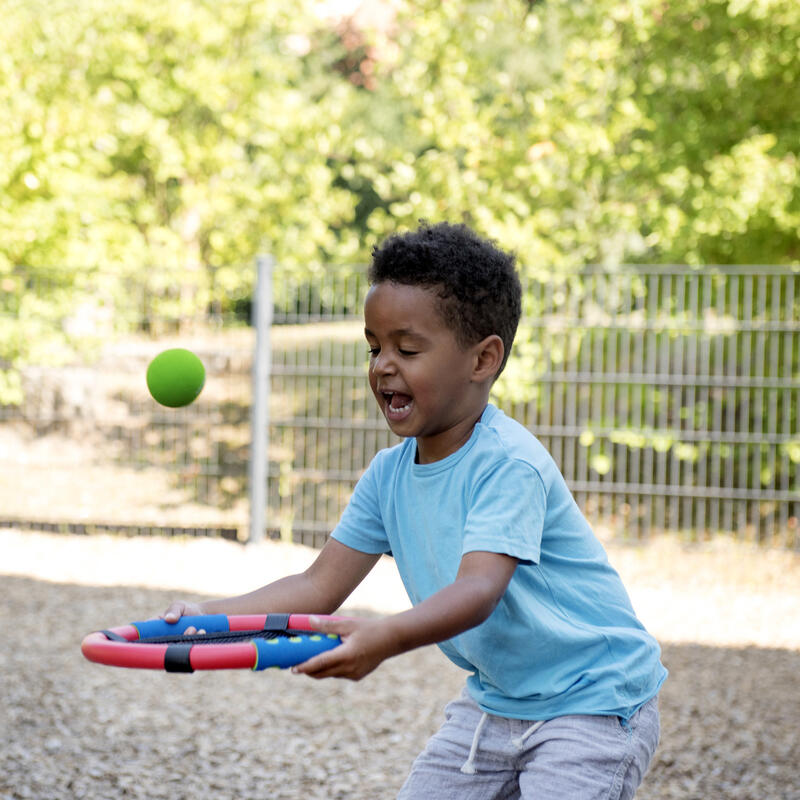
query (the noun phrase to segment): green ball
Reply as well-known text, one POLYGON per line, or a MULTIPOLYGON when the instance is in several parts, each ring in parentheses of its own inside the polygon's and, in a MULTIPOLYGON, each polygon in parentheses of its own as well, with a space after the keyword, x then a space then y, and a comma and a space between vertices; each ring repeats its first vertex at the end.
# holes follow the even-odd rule
POLYGON ((159 353, 148 365, 146 379, 149 392, 156 401, 162 405, 173 408, 185 406, 196 400, 204 385, 205 379, 205 369, 200 359, 191 351, 181 348, 172 348, 159 353))

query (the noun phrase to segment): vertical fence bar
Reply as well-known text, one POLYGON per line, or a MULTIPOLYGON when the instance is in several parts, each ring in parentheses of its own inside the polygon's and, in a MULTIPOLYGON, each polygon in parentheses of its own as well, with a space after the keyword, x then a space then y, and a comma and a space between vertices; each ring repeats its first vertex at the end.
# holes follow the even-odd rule
MULTIPOLYGON (((731 310, 735 313, 738 308, 736 341, 733 357, 736 363, 736 373, 741 389, 736 411, 739 422, 737 427, 741 427, 746 434, 751 432, 751 397, 755 396, 757 390, 751 387, 752 375, 762 375, 764 370, 753 371, 751 344, 751 333, 754 316, 752 287, 754 282, 749 275, 742 275, 736 303, 731 310)), ((758 446, 747 441, 741 448, 739 460, 739 475, 738 484, 748 490, 758 490, 760 470, 758 464, 760 457, 760 450, 758 446)), ((745 501, 740 504, 740 525, 748 538, 753 537, 753 541, 758 541, 758 524, 757 503, 745 501)))
MULTIPOLYGON (((669 294, 664 299, 664 312, 667 317, 665 334, 667 357, 664 366, 664 375, 669 378, 684 375, 684 366, 685 276, 680 274, 671 276, 669 294)), ((669 452, 668 470, 670 491, 667 507, 668 527, 681 532, 687 536, 691 536, 691 531, 685 531, 680 515, 679 491, 676 490, 682 482, 681 476, 684 465, 682 454, 674 444, 669 452)), ((667 426, 674 431, 678 446, 684 443, 684 422, 680 417, 684 399, 684 379, 677 384, 673 384, 667 391, 667 426)))
MULTIPOLYGON (((763 399, 766 394, 766 401, 762 405, 769 408, 763 419, 758 418, 759 432, 763 431, 763 421, 767 422, 767 434, 773 443, 777 440, 779 411, 778 406, 779 393, 775 388, 762 389, 758 393, 763 399)), ((778 445, 771 443, 768 447, 764 447, 759 459, 759 469, 760 473, 759 488, 775 493, 777 488, 774 456, 778 445)), ((768 378, 775 379, 775 385, 779 385, 781 373, 780 347, 783 334, 776 330, 769 338, 768 368, 764 371, 768 378)), ((758 542, 767 541, 771 543, 775 536, 774 521, 775 523, 774 501, 767 501, 764 508, 759 508, 760 504, 755 504, 759 517, 760 525, 758 542)), ((782 283, 781 276, 776 275, 771 278, 772 295, 770 312, 767 316, 781 328, 781 307, 782 283)))
MULTIPOLYGON (((731 362, 735 365, 735 359, 728 357, 729 348, 728 343, 729 337, 721 332, 717 334, 717 374, 722 377, 723 385, 719 399, 719 424, 721 448, 720 461, 719 485, 725 489, 726 502, 721 503, 722 512, 721 517, 723 530, 732 531, 734 522, 733 515, 734 503, 733 494, 734 466, 733 449, 736 445, 731 440, 731 431, 735 431, 734 409, 735 401, 735 390, 729 388, 731 378, 730 371, 731 362)), ((718 319, 724 318, 728 308, 727 297, 730 287, 730 281, 720 281, 717 308, 718 319)))
MULTIPOLYGON (((793 371, 795 345, 798 339, 797 333, 789 327, 794 318, 795 276, 785 276, 785 291, 784 314, 777 320, 786 326, 786 331, 778 336, 783 336, 783 366, 779 373, 784 380, 790 381, 793 371)), ((788 439, 791 429, 791 418, 792 400, 795 390, 787 389, 782 392, 776 391, 779 398, 777 402, 782 411, 780 424, 777 413, 770 430, 780 434, 788 439)), ((775 490, 788 493, 789 487, 790 460, 787 448, 782 449, 776 444, 772 449, 775 464, 780 473, 780 481, 774 483, 775 490)), ((772 543, 787 547, 790 542, 789 529, 790 503, 778 503, 778 528, 780 539, 772 543)))
MULTIPOLYGON (((685 334, 687 338, 686 370, 684 384, 685 390, 684 401, 688 410, 685 422, 685 429, 696 435, 703 433, 698 411, 696 378, 698 373, 697 357, 699 333, 697 325, 698 307, 699 276, 689 275, 687 312, 685 318, 685 334)), ((682 514, 686 528, 691 531, 696 539, 701 539, 704 532, 697 513, 702 500, 695 501, 684 492, 683 509, 682 514)), ((683 482, 689 487, 700 485, 697 479, 698 467, 702 459, 704 442, 699 436, 695 440, 693 457, 687 461, 683 482)))
POLYGON ((257 258, 257 281, 253 299, 252 319, 256 330, 256 339, 252 370, 253 394, 251 416, 251 442, 249 464, 249 482, 250 524, 248 542, 259 543, 264 537, 266 525, 266 509, 268 470, 269 410, 270 380, 270 329, 272 322, 272 276, 274 261, 270 255, 262 255, 257 258))
MULTIPOLYGON (((726 523, 726 509, 730 506, 729 502, 722 503, 721 492, 723 481, 723 471, 722 458, 724 434, 723 421, 723 411, 725 390, 719 386, 724 376, 723 362, 724 346, 723 338, 718 332, 711 330, 709 334, 710 363, 709 376, 715 378, 715 385, 710 391, 711 401, 710 412, 712 431, 715 438, 715 445, 711 465, 711 485, 718 493, 712 504, 709 526, 712 533, 718 533, 726 523)), ((716 276, 710 282, 708 310, 714 314, 714 318, 719 318, 724 312, 722 296, 724 286, 716 276)))
MULTIPOLYGON (((755 343, 751 350, 751 361, 748 374, 758 379, 777 373, 773 372, 778 366, 777 352, 771 353, 768 363, 764 364, 767 353, 766 313, 767 307, 767 281, 766 276, 751 275, 751 280, 755 285, 755 298, 752 303, 753 309, 750 320, 751 326, 749 337, 755 343)), ((753 397, 752 430, 763 442, 765 431, 763 423, 767 422, 767 429, 771 431, 777 416, 777 408, 772 408, 772 398, 778 395, 769 388, 753 386, 751 390, 753 397), (765 419, 765 406, 770 405, 769 416, 765 419)), ((755 441, 752 445, 753 485, 756 489, 768 488, 765 484, 764 466, 770 461, 770 455, 774 450, 773 444, 759 446, 755 441)), ((754 522, 756 541, 760 542, 765 534, 764 527, 772 534, 772 514, 763 515, 761 503, 754 501, 751 515, 754 522)), ((773 476, 775 472, 770 472, 767 483, 774 489, 773 476)), ((771 283, 775 289, 775 280, 771 283)))
MULTIPOLYGON (((566 469, 563 441, 559 433, 555 431, 556 422, 555 410, 559 408, 563 409, 563 405, 556 402, 558 386, 553 375, 553 366, 550 362, 544 369, 544 374, 539 381, 540 388, 535 403, 537 409, 534 430, 547 429, 541 436, 543 443, 553 455, 567 480, 572 479, 572 473, 566 469)), ((538 318, 534 317, 532 321, 534 338, 538 337, 541 353, 551 354, 557 346, 559 331, 554 327, 556 315, 556 280, 550 276, 541 279, 540 288, 542 310, 538 318)))
MULTIPOLYGON (((669 302, 672 291, 672 274, 666 273, 656 277, 655 325, 657 348, 656 360, 658 377, 669 377, 670 371, 671 344, 669 330, 669 302)), ((667 477, 670 459, 674 458, 674 450, 670 443, 656 454, 656 475, 655 482, 657 486, 656 511, 658 520, 657 527, 661 533, 670 526, 667 477)), ((656 412, 656 427, 662 435, 671 436, 669 412, 672 390, 667 381, 657 392, 659 408, 656 412)))
MULTIPOLYGON (((706 341, 702 328, 700 309, 702 305, 702 292, 701 275, 694 276, 691 284, 689 322, 691 330, 690 375, 693 385, 691 396, 692 429, 698 432, 696 456, 692 470, 692 481, 695 486, 706 486, 706 469, 708 453, 711 446, 708 421, 708 386, 697 387, 695 383, 698 375, 707 376, 708 370, 705 365, 706 341)), ((707 533, 706 500, 700 496, 694 504, 689 517, 691 525, 698 539, 704 539, 707 533)))
MULTIPOLYGON (((614 327, 617 346, 618 372, 625 376, 625 382, 618 385, 615 397, 614 416, 614 426, 624 430, 630 427, 631 391, 630 376, 631 372, 630 343, 631 335, 630 325, 634 286, 630 281, 621 289, 614 327)), ((620 464, 616 480, 624 486, 625 490, 621 497, 621 513, 623 537, 627 540, 632 534, 634 539, 638 541, 638 527, 635 513, 637 496, 629 492, 629 464, 632 448, 626 443, 624 446, 616 445, 617 455, 615 459, 620 464)))
MULTIPOLYGON (((746 488, 746 471, 744 483, 737 487, 737 459, 742 459, 742 451, 746 452, 747 444, 737 444, 737 405, 743 392, 737 387, 737 381, 739 369, 737 360, 739 335, 738 326, 735 324, 729 335, 726 336, 726 376, 730 386, 728 393, 728 404, 726 408, 726 433, 731 442, 726 473, 726 487, 729 491, 729 495, 733 496, 737 488, 746 488)), ((740 288, 741 282, 740 275, 731 275, 727 288, 727 312, 731 319, 738 321, 740 288)), ((733 501, 731 512, 731 524, 736 525, 737 534, 741 541, 746 535, 746 501, 740 497, 733 501)), ((739 476, 743 473, 740 467, 739 476)))
MULTIPOLYGON (((653 381, 656 370, 656 363, 655 359, 657 339, 654 323, 657 315, 657 276, 649 273, 644 276, 645 290, 643 302, 643 326, 640 344, 640 370, 653 381)), ((653 383, 641 383, 641 396, 644 427, 652 438, 655 430, 655 409, 654 396, 656 390, 653 383)), ((645 445, 640 482, 648 486, 654 485, 655 455, 654 443, 650 441, 645 445)), ((653 493, 646 500, 645 527, 645 536, 649 537, 652 530, 657 529, 656 520, 656 499, 653 493)))
MULTIPOLYGON (((699 302, 695 314, 700 353, 700 362, 699 373, 705 377, 701 392, 702 420, 702 430, 706 438, 706 446, 699 461, 698 486, 714 488, 714 478, 709 484, 709 472, 712 468, 716 437, 712 419, 713 397, 709 377, 712 373, 711 364, 711 336, 705 328, 705 318, 712 306, 713 284, 712 277, 705 273, 702 277, 699 302)), ((706 537, 711 533, 716 533, 716 527, 712 519, 719 508, 713 499, 706 500, 701 498, 697 517, 700 521, 700 526, 706 537)))
MULTIPOLYGON (((566 377, 571 374, 576 376, 572 384, 567 383, 569 377, 560 385, 560 391, 566 394, 566 418, 562 415, 562 423, 569 429, 589 427, 591 423, 589 408, 592 386, 584 376, 588 374, 591 365, 587 361, 587 343, 588 335, 582 322, 584 306, 581 295, 584 288, 578 281, 572 281, 568 288, 568 303, 566 307, 569 323, 564 329, 565 352, 569 354, 569 359, 564 361, 566 377)), ((575 453, 574 474, 576 482, 587 487, 583 496, 578 498, 578 502, 591 522, 596 522, 597 495, 588 488, 591 481, 589 465, 595 444, 591 442, 585 447, 580 447, 573 434, 569 441, 564 440, 564 446, 575 453)))

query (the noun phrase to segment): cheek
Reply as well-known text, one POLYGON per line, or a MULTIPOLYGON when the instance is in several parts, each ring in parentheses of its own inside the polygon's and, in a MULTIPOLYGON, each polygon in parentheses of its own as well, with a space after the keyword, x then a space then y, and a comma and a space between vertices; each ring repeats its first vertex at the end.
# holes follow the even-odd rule
POLYGON ((377 395, 377 378, 371 366, 369 367, 368 374, 368 381, 371 389, 373 393, 377 395))

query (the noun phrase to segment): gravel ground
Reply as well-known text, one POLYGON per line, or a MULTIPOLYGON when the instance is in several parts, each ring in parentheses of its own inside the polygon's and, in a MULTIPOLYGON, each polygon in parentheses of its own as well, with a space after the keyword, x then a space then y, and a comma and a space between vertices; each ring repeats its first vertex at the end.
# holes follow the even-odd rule
MULTIPOLYGON (((189 598, 244 590, 308 563, 312 550, 270 543, 248 548, 216 540, 183 541, 57 536, 0 530, 0 579, 4 600, 0 681, 4 710, 0 720, 0 799, 213 798, 238 800, 320 798, 376 799, 394 797, 416 753, 439 724, 443 705, 462 688, 463 675, 432 647, 391 660, 359 684, 334 681, 317 682, 283 673, 213 672, 178 675, 103 667, 84 660, 78 648, 84 633, 157 613, 178 593, 189 598)), ((663 661, 672 673, 661 694, 662 744, 637 798, 800 800, 800 567, 797 556, 724 546, 690 551, 662 541, 647 548, 608 548, 643 619, 663 643, 663 661)), ((406 606, 402 590, 387 560, 349 602, 347 610, 368 614, 390 612, 406 606)))

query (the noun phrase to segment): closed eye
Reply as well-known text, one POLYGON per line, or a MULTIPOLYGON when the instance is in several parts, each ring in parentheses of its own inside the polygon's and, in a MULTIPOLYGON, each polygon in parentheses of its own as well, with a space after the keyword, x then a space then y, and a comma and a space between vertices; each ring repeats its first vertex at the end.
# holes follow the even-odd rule
MULTIPOLYGON (((399 348, 398 347, 397 351, 401 356, 406 357, 412 357, 418 354, 420 351, 415 351, 399 348)), ((368 350, 368 355, 373 358, 378 356, 381 351, 381 347, 369 347, 368 350)))

